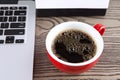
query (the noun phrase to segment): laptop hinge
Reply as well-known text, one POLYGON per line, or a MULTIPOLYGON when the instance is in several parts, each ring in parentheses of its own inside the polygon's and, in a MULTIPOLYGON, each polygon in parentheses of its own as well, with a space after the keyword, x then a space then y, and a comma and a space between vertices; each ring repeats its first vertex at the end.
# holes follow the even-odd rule
POLYGON ((0 4, 17 4, 18 2, 18 0, 0 0, 0 4))

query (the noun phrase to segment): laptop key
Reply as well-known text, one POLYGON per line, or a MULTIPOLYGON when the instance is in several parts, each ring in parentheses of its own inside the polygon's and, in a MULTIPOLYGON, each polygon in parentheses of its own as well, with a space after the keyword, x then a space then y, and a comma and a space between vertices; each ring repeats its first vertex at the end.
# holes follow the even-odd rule
POLYGON ((0 17, 0 22, 6 22, 8 18, 6 17, 0 17))
POLYGON ((10 7, 10 10, 17 10, 19 8, 15 7, 10 7))
POLYGON ((8 7, 0 7, 1 10, 8 10, 8 7))
POLYGON ((4 11, 0 11, 0 15, 1 17, 4 13, 4 11))
POLYGON ((18 21, 26 21, 26 17, 18 17, 18 21))
POLYGON ((24 6, 23 7, 19 7, 19 10, 26 10, 28 8, 24 6))
POLYGON ((4 21, 3 20, 3 17, 0 17, 0 22, 4 21))
POLYGON ((0 30, 0 35, 4 34, 3 33, 3 30, 0 30))
POLYGON ((10 28, 25 28, 25 23, 11 23, 10 28))
POLYGON ((9 21, 11 22, 15 22, 17 19, 17 17, 9 17, 9 21))
POLYGON ((6 29, 4 35, 24 35, 25 34, 25 30, 23 29, 8 29, 7 31, 6 29))
POLYGON ((0 40, 0 44, 3 44, 4 42, 4 40, 0 40))
POLYGON ((16 39, 16 43, 24 43, 24 39, 16 39))
POLYGON ((15 13, 13 14, 18 15, 26 15, 26 11, 15 11, 15 13))
POLYGON ((9 16, 12 15, 13 15, 13 11, 6 11, 5 14, 6 15, 8 16, 9 14, 9 16))
POLYGON ((4 7, 0 7, 0 10, 4 10, 4 7))
POLYGON ((8 28, 9 27, 9 23, 1 23, 1 28, 8 28))
POLYGON ((6 36, 6 40, 5 43, 14 43, 14 36, 6 36))

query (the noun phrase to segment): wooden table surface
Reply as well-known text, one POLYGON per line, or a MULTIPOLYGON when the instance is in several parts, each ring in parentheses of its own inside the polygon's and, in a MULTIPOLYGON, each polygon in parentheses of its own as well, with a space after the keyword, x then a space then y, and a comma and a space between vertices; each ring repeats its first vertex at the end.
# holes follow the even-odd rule
POLYGON ((35 50, 34 69, 33 74, 34 72, 33 79, 36 80, 120 80, 120 0, 111 0, 110 3, 109 8, 105 16, 93 16, 85 17, 81 16, 69 17, 37 17, 36 32, 36 37, 35 50), (87 23, 91 25, 93 25, 97 23, 101 23, 105 25, 106 27, 106 31, 103 37, 105 43, 103 53, 99 61, 93 68, 86 72, 81 74, 75 75, 71 74, 67 74, 60 71, 53 66, 49 60, 46 53, 45 46, 45 39, 47 34, 51 28, 58 24, 67 21, 81 21, 87 23))

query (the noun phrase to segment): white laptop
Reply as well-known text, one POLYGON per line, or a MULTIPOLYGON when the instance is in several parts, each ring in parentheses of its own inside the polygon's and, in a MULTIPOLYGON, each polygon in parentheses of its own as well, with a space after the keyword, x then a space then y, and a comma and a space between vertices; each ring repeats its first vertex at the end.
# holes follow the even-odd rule
POLYGON ((0 80, 32 80, 33 78, 33 64, 34 50, 35 32, 35 2, 31 0, 0 0, 0 80))

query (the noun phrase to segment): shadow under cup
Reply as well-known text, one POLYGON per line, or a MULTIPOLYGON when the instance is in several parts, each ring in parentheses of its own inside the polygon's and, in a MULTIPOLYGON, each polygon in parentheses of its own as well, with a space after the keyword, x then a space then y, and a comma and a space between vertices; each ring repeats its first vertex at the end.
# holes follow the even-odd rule
POLYGON ((55 27, 51 29, 46 38, 46 47, 48 55, 48 56, 50 60, 53 64, 55 66, 60 70, 64 72, 75 74, 81 73, 86 71, 91 68, 91 67, 95 65, 99 58, 102 53, 104 45, 104 43, 102 37, 98 31, 93 27, 85 23, 79 22, 65 22, 60 24, 55 26, 55 27), (70 30, 72 29, 77 30, 84 32, 90 36, 91 36, 95 43, 97 48, 96 47, 96 52, 94 57, 87 61, 78 63, 72 63, 64 61, 60 59, 56 56, 55 55, 52 50, 52 46, 55 39, 58 34, 67 30, 71 29, 70 30))

